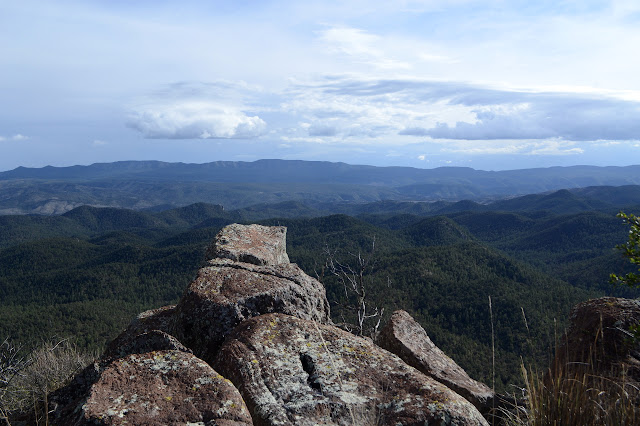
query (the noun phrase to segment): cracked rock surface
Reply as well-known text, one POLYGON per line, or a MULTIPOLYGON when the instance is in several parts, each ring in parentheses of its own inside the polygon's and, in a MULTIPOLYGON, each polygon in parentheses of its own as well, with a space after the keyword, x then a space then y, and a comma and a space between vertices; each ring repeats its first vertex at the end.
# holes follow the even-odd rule
POLYGON ((232 381, 240 391, 252 415, 255 425, 352 425, 400 424, 405 425, 439 424, 444 425, 487 425, 486 421, 472 404, 440 383, 408 366, 400 359, 370 342, 335 327, 280 314, 268 314, 245 320, 232 334, 222 348, 214 364, 216 369, 232 381))
POLYGON ((329 308, 324 287, 321 283, 305 274, 297 265, 291 263, 261 266, 224 259, 215 259, 210 261, 208 266, 200 270, 195 280, 190 284, 176 308, 173 330, 174 335, 197 355, 208 361, 214 358, 223 341, 233 328, 248 318, 264 314, 277 312, 319 322, 325 324, 330 323, 329 308))

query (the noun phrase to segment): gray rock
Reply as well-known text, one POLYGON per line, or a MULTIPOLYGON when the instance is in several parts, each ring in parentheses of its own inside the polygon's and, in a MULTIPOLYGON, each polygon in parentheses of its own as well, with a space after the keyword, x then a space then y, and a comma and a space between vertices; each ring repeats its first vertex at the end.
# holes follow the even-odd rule
POLYGON ((161 351, 142 354, 133 354, 110 363, 99 375, 98 379, 92 384, 86 397, 64 411, 63 415, 54 420, 54 424, 65 425, 118 425, 122 424, 147 425, 187 424, 246 425, 252 424, 250 415, 237 389, 227 380, 201 360, 190 354, 178 351, 161 351))
POLYGON ((74 377, 70 383, 50 394, 48 399, 53 410, 52 419, 68 418, 70 408, 87 398, 93 385, 98 381, 107 366, 115 360, 134 354, 142 354, 155 351, 164 351, 171 350, 191 353, 191 350, 182 345, 177 339, 163 331, 168 329, 168 321, 173 313, 175 306, 167 306, 144 312, 137 316, 121 334, 109 344, 101 357, 74 377))
POLYGON ((425 331, 406 311, 399 310, 394 312, 388 324, 381 330, 377 343, 383 348, 397 355, 408 364, 453 390, 471 402, 483 413, 487 413, 493 409, 495 394, 488 386, 469 377, 467 373, 433 343, 425 331))
POLYGON ((250 263, 257 265, 269 265, 288 264, 289 260, 286 250, 286 227, 280 226, 270 226, 233 224, 225 227, 219 232, 213 245, 207 252, 209 259, 216 258, 226 258, 238 262, 250 263))
POLYGON ((329 308, 324 287, 321 283, 305 274, 297 265, 288 263, 266 266, 262 266, 223 259, 210 260, 210 265, 200 270, 197 277, 188 287, 176 308, 173 320, 172 333, 184 344, 193 350, 195 354, 208 361, 214 358, 225 337, 241 322, 254 316, 277 312, 324 323, 330 323, 329 308))
POLYGON ((248 319, 238 326, 225 343, 214 363, 216 369, 231 380, 240 391, 251 412, 255 425, 375 425, 379 424, 404 425, 438 424, 443 425, 488 425, 486 421, 473 405, 440 383, 408 366, 397 357, 371 343, 335 327, 280 314, 269 314, 248 319))
POLYGON ((130 338, 127 336, 114 341, 108 347, 102 357, 102 361, 109 361, 127 356, 131 354, 143 354, 148 352, 172 350, 190 353, 193 352, 183 345, 174 337, 166 333, 159 330, 151 330, 151 331, 136 335, 130 338))

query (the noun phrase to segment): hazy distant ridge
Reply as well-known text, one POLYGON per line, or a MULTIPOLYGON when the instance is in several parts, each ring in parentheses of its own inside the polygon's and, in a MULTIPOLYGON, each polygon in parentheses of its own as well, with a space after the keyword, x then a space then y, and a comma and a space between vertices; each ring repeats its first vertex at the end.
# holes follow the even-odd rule
POLYGON ((0 213, 9 214, 33 213, 50 214, 62 213, 82 204, 139 209, 176 207, 201 202, 223 205, 227 208, 239 208, 261 203, 274 203, 292 200, 329 203, 365 203, 386 200, 411 201, 448 201, 492 199, 571 188, 602 186, 640 185, 640 165, 621 167, 573 166, 501 171, 484 171, 458 167, 427 169, 404 167, 382 167, 325 162, 290 160, 260 160, 253 162, 216 162, 201 164, 169 163, 157 161, 127 161, 111 163, 101 163, 85 166, 30 168, 21 167, 0 173, 0 213))
POLYGON ((573 166, 500 171, 485 171, 462 167, 443 167, 431 169, 423 169, 408 167, 382 167, 328 162, 293 160, 259 160, 254 162, 242 162, 220 161, 201 164, 171 163, 156 161, 123 161, 111 163, 98 163, 87 166, 29 168, 23 167, 0 173, 0 180, 13 179, 87 179, 118 178, 167 179, 187 181, 242 182, 299 182, 355 184, 397 186, 448 181, 463 182, 467 180, 481 186, 505 184, 513 180, 520 184, 529 179, 540 179, 548 185, 552 182, 563 187, 579 187, 608 184, 613 185, 640 184, 640 165, 621 167, 573 166))

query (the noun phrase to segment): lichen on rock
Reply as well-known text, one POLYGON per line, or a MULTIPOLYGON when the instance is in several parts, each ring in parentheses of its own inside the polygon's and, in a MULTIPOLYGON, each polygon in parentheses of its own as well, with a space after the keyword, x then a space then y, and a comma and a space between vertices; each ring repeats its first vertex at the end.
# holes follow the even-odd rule
POLYGON ((252 421, 247 408, 237 390, 232 384, 203 361, 188 353, 177 351, 159 351, 142 354, 133 354, 113 361, 102 371, 99 378, 91 387, 86 400, 82 401, 72 410, 67 410, 67 416, 57 419, 57 424, 74 425, 96 424, 107 425, 125 424, 142 425, 159 425, 197 423, 216 424, 251 425, 252 421))
POLYGON ((408 364, 445 385, 470 401, 483 413, 488 413, 493 409, 496 402, 501 403, 496 397, 495 393, 486 385, 473 379, 456 363, 433 343, 422 326, 415 321, 406 311, 398 310, 393 313, 389 322, 381 331, 377 341, 381 347, 397 355, 408 364))
POLYGON ((226 341, 214 363, 216 369, 235 383, 251 411, 255 424, 311 425, 320 424, 424 424, 487 425, 486 421, 473 405, 443 385, 410 367, 397 357, 366 340, 332 326, 280 314, 269 314, 252 318, 243 322, 226 341))
POLYGON ((257 265, 276 265, 290 262, 286 250, 286 236, 287 228, 282 226, 272 226, 231 224, 223 228, 217 235, 213 245, 207 251, 208 259, 219 258, 226 258, 238 262, 249 263, 257 265))
POLYGON ((194 350, 195 354, 208 361, 214 358, 221 344, 234 327, 250 317, 276 312, 316 321, 325 324, 330 323, 329 305, 323 285, 303 272, 296 264, 289 263, 285 252, 281 253, 285 246, 286 228, 254 226, 230 225, 218 234, 213 254, 221 257, 210 260, 208 266, 200 269, 197 276, 187 289, 178 304, 172 320, 171 333, 187 346, 194 350))

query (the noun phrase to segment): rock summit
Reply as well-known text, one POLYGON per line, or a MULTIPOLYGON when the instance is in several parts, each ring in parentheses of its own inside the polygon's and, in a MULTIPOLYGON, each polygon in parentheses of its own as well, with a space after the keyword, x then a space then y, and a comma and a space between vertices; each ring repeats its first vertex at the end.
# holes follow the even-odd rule
POLYGON ((286 228, 233 224, 222 229, 207 252, 210 259, 186 290, 178 304, 142 313, 110 344, 102 357, 75 377, 69 385, 50 394, 51 423, 62 425, 164 425, 168 424, 201 425, 425 425, 488 425, 479 410, 493 395, 487 387, 473 380, 431 342, 423 329, 405 312, 395 313, 382 348, 368 339, 353 335, 333 325, 324 286, 289 261, 286 251, 286 228), (400 323, 407 324, 410 339, 420 337, 410 349, 389 338, 395 334, 401 342, 405 333, 397 328, 400 323))

